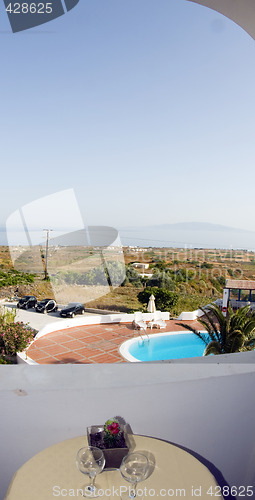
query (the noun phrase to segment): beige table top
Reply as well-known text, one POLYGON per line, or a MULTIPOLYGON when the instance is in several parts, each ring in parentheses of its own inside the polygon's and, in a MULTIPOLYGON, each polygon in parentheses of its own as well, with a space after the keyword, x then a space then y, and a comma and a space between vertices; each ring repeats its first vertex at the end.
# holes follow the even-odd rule
MULTIPOLYGON (((149 500, 154 497, 179 498, 184 497, 188 500, 198 497, 203 500, 214 497, 207 493, 209 489, 220 498, 220 489, 215 479, 206 467, 189 453, 164 441, 157 439, 133 435, 134 450, 144 452, 148 456, 151 466, 151 472, 145 481, 138 483, 138 493, 137 500, 148 497, 149 500)), ((76 469, 75 459, 78 449, 87 445, 87 438, 83 436, 63 441, 40 452, 23 465, 14 475, 4 500, 47 500, 57 498, 82 498, 81 492, 89 483, 89 478, 76 469)), ((96 483, 101 489, 101 499, 121 499, 120 487, 127 488, 131 485, 121 477, 119 470, 106 470, 96 477, 96 483)))

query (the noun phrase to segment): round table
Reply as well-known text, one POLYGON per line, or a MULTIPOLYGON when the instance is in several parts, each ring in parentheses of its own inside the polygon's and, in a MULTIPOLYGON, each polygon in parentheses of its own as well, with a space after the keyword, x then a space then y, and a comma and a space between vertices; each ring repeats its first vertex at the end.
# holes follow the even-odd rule
MULTIPOLYGON (((144 452, 148 456, 150 464, 150 473, 146 480, 138 483, 138 491, 137 500, 148 497, 148 499, 155 497, 182 498, 193 500, 197 497, 204 499, 213 498, 210 491, 219 498, 220 489, 214 477, 206 467, 189 453, 173 445, 158 439, 134 435, 130 437, 133 442, 132 450, 144 452)), ((78 449, 87 445, 87 438, 83 436, 63 441, 48 448, 35 455, 16 472, 9 487, 5 500, 51 500, 55 498, 82 498, 82 492, 89 483, 89 478, 77 470, 75 460, 78 449)), ((96 477, 96 483, 101 489, 101 498, 119 500, 123 491, 131 485, 122 478, 119 470, 106 470, 96 477)))

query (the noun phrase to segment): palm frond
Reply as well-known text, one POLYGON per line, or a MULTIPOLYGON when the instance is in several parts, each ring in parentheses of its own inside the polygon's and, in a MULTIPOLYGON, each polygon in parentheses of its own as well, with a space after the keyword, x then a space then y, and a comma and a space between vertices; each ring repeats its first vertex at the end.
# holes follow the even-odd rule
POLYGON ((211 340, 211 341, 218 340, 215 334, 215 333, 206 320, 203 320, 202 318, 198 320, 200 321, 199 322, 204 329, 206 330, 207 334, 211 340))
POLYGON ((255 348, 255 333, 250 337, 246 337, 243 347, 245 348, 243 349, 248 348, 250 348, 246 350, 251 350, 255 348))
POLYGON ((247 337, 251 335, 255 329, 255 318, 251 318, 253 317, 247 319, 246 323, 243 328, 243 332, 247 337))
POLYGON ((230 330, 238 328, 243 329, 248 320, 248 316, 247 316, 250 306, 248 305, 249 306, 245 306, 237 310, 237 311, 230 319, 230 330))
POLYGON ((245 336, 241 333, 243 332, 236 332, 236 335, 234 335, 234 332, 230 337, 229 335, 228 341, 226 345, 226 353, 232 353, 239 352, 242 347, 243 347, 245 339, 245 336))
POLYGON ((217 355, 222 353, 221 349, 221 345, 220 343, 216 341, 213 341, 209 343, 205 349, 203 356, 207 356, 211 354, 213 354, 217 355))
POLYGON ((208 342, 204 337, 205 334, 202 333, 193 328, 189 325, 188 324, 176 323, 177 325, 182 327, 188 330, 194 334, 198 337, 207 345, 208 342))
POLYGON ((207 311, 209 308, 209 312, 213 312, 214 315, 214 309, 213 305, 211 305, 207 307, 207 310, 201 307, 202 308, 200 308, 206 317, 208 324, 202 318, 198 320, 200 323, 204 325, 210 336, 210 333, 214 332, 214 336, 215 335, 212 340, 214 340, 216 336, 216 338, 219 342, 220 340, 220 335, 217 327, 214 320, 210 316, 208 312, 207 311), (209 326, 210 324, 211 328, 210 330, 209 326))
POLYGON ((206 334, 198 331, 189 325, 180 323, 178 324, 196 335, 198 337, 206 344, 204 355, 213 354, 218 354, 238 352, 242 351, 255 349, 255 313, 249 315, 250 306, 248 305, 241 308, 234 312, 231 307, 229 307, 227 316, 224 316, 221 309, 215 304, 211 304, 205 308, 200 307, 205 317, 197 319, 206 332, 206 334))

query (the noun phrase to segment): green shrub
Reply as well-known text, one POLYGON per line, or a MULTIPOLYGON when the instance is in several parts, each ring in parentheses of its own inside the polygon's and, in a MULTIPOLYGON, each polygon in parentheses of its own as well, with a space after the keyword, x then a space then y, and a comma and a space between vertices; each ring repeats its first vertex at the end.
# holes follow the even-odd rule
POLYGON ((224 276, 221 276, 217 277, 217 279, 221 286, 224 287, 226 282, 226 278, 224 276))
POLYGON ((126 286, 129 283, 138 288, 141 288, 143 285, 143 279, 139 273, 130 265, 131 266, 126 266, 126 275, 125 279, 122 284, 122 286, 126 286))
POLYGON ((158 260, 157 262, 153 263, 150 267, 157 269, 161 271, 163 271, 167 266, 166 267, 166 262, 163 260, 158 260))
POLYGON ((213 268, 213 264, 207 262, 203 262, 201 265, 201 268, 211 269, 213 268))
POLYGON ((34 279, 35 275, 31 273, 25 273, 15 270, 9 270, 7 271, 0 271, 0 287, 11 286, 15 286, 21 284, 29 284, 34 282, 34 279))
POLYGON ((148 304, 149 299, 151 294, 155 295, 155 300, 157 309, 163 311, 168 311, 172 309, 173 307, 177 305, 179 297, 177 293, 166 290, 161 288, 151 287, 147 287, 145 290, 141 291, 138 295, 138 300, 143 304, 148 304))
POLYGON ((174 291, 176 287, 176 285, 171 276, 171 275, 168 274, 170 273, 157 271, 154 274, 148 281, 148 283, 147 283, 149 287, 156 287, 166 289, 164 290, 174 291))
POLYGON ((199 294, 194 294, 189 293, 185 294, 180 294, 178 304, 172 309, 171 313, 177 317, 184 311, 192 311, 197 310, 200 306, 208 304, 210 302, 211 298, 207 296, 199 294))
POLYGON ((31 341, 33 340, 35 331, 28 326, 28 325, 21 322, 17 322, 1 326, 0 331, 0 344, 2 355, 13 355, 27 348, 31 341))
MULTIPOLYGON (((121 263, 117 261, 118 262, 107 262, 107 269, 100 266, 95 267, 85 272, 69 271, 60 271, 50 278, 53 284, 60 284, 65 283, 71 285, 83 285, 88 286, 105 285, 109 282, 113 285, 118 285, 125 281, 125 271, 124 267, 121 263)), ((140 281, 140 287, 142 284, 140 281)))

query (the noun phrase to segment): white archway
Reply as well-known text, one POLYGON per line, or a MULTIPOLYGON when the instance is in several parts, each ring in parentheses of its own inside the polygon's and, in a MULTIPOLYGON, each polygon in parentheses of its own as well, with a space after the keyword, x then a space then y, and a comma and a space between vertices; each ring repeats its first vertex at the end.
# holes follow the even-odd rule
POLYGON ((188 0, 212 9, 224 15, 232 20, 246 31, 251 37, 255 39, 255 4, 254 0, 188 0))

